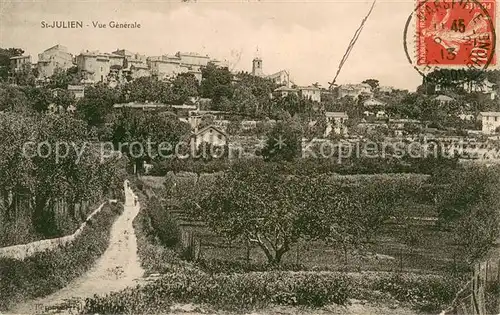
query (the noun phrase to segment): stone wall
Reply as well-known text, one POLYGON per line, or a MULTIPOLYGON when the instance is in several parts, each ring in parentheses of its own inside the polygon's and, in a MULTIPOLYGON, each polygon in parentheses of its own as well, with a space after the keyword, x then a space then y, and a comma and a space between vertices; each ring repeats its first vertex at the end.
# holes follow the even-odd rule
MULTIPOLYGON (((73 234, 57 238, 42 240, 33 242, 26 244, 15 245, 6 247, 0 248, 0 257, 7 258, 11 258, 15 259, 22 260, 35 254, 35 253, 56 249, 57 247, 66 245, 71 243, 81 234, 87 223, 92 217, 102 210, 103 206, 108 202, 104 202, 98 208, 93 211, 73 234)), ((117 202, 114 200, 110 200, 109 202, 117 202)))

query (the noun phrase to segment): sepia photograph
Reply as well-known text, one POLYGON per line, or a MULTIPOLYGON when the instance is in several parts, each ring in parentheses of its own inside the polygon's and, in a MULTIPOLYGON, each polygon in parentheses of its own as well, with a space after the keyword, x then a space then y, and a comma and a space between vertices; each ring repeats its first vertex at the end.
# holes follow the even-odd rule
POLYGON ((500 314, 500 69, 496 52, 499 4, 494 0, 0 0, 0 140, 0 196, 0 315, 99 315, 138 314, 217 315, 481 315, 500 314))

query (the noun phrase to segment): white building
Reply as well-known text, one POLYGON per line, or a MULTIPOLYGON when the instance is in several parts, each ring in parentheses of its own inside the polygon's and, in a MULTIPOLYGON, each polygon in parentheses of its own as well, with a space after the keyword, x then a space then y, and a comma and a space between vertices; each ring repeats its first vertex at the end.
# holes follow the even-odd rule
POLYGON ((64 70, 66 70, 74 65, 73 62, 73 57, 68 51, 66 47, 61 45, 56 45, 52 47, 47 49, 43 52, 38 55, 38 61, 37 66, 39 78, 47 78, 53 75, 57 68, 64 70))
POLYGON ((342 85, 337 88, 338 90, 338 97, 341 98, 346 97, 344 96, 349 96, 357 99, 360 95, 365 95, 371 97, 373 94, 371 87, 371 86, 365 83, 360 83, 362 84, 348 84, 342 85))
POLYGON ((364 102, 363 105, 366 107, 380 106, 384 106, 387 104, 383 102, 376 99, 372 97, 364 102))
POLYGON ((210 144, 214 146, 225 146, 228 142, 228 137, 226 133, 218 128, 212 125, 210 125, 199 130, 195 130, 192 135, 192 144, 197 148, 204 142, 210 144))
POLYGON ((298 87, 298 91, 299 90, 302 97, 308 99, 313 100, 311 101, 321 102, 321 91, 319 88, 312 86, 307 86, 303 87, 298 87))
POLYGON ((481 112, 479 116, 482 122, 482 133, 487 135, 490 134, 497 133, 497 128, 500 127, 500 112, 481 112))
POLYGON ((345 124, 348 119, 348 116, 346 112, 325 112, 326 119, 327 123, 327 127, 325 133, 325 137, 329 135, 332 131, 337 134, 347 134, 347 128, 346 124, 345 124))
POLYGON ((67 90, 75 95, 75 99, 79 99, 84 97, 84 86, 82 85, 68 85, 67 90))

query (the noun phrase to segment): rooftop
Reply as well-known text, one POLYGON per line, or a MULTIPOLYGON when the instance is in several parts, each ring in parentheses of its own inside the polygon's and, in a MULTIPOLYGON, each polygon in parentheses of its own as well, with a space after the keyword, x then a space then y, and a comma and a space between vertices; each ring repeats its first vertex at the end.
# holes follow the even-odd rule
POLYGON ((500 117, 500 112, 480 112, 480 115, 486 117, 500 117))
POLYGON ((440 95, 436 97, 435 96, 434 100, 441 101, 454 101, 454 98, 444 95, 440 95))
POLYGON ((348 116, 346 112, 325 112, 325 116, 328 117, 347 118, 348 118, 348 116))
POLYGON ((31 56, 29 55, 25 55, 21 56, 17 56, 9 58, 12 60, 18 59, 22 59, 31 58, 31 56))

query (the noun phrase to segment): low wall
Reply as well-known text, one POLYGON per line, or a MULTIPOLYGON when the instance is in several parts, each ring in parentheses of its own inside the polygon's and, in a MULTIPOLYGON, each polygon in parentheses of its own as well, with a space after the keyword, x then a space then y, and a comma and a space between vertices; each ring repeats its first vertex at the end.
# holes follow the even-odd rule
MULTIPOLYGON (((87 223, 92 217, 102 210, 103 206, 108 202, 103 202, 98 208, 93 211, 73 234, 57 238, 42 240, 33 242, 26 244, 15 245, 6 247, 0 248, 0 257, 7 258, 11 258, 21 260, 23 260, 39 252, 56 249, 57 247, 66 245, 71 243, 81 234, 87 223)), ((116 200, 111 200, 109 202, 115 201, 116 200)))

